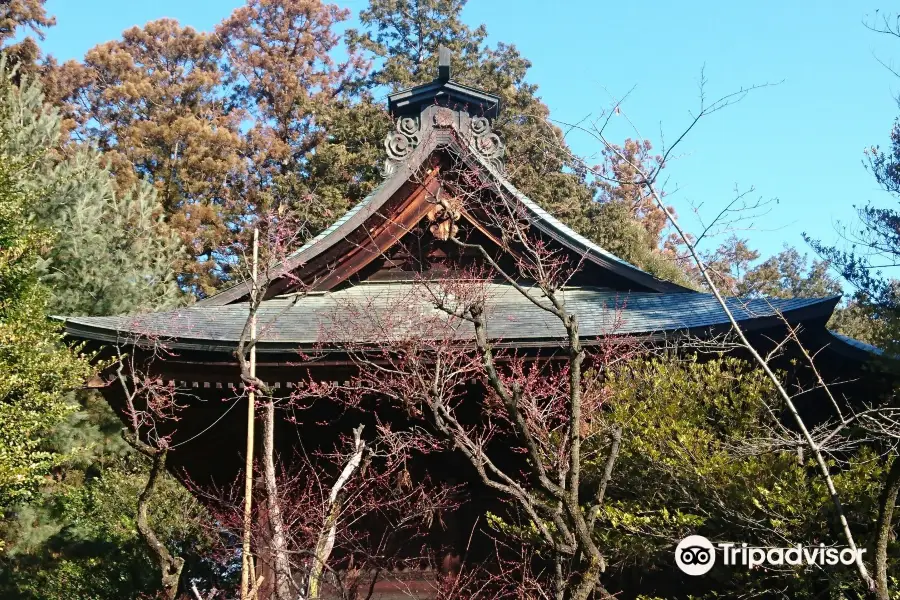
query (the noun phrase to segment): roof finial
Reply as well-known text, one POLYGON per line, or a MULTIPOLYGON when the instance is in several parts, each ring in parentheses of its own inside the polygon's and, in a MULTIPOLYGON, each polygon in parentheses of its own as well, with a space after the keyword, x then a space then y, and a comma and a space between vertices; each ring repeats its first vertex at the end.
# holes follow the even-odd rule
POLYGON ((499 171, 502 167, 504 148, 502 141, 491 129, 491 120, 498 116, 500 108, 500 97, 471 87, 450 79, 452 56, 449 48, 441 45, 437 47, 438 60, 438 73, 435 79, 409 89, 398 91, 388 95, 388 109, 397 120, 395 130, 388 133, 385 140, 387 155, 383 171, 387 176, 394 172, 397 166, 405 162, 426 139, 435 148, 459 142, 467 144, 478 156, 487 161, 499 171), (451 134, 451 130, 455 130, 458 136, 451 134))
POLYGON ((450 73, 451 55, 450 50, 446 47, 440 44, 438 51, 439 58, 438 75, 438 79, 442 81, 448 81, 450 78, 450 73))

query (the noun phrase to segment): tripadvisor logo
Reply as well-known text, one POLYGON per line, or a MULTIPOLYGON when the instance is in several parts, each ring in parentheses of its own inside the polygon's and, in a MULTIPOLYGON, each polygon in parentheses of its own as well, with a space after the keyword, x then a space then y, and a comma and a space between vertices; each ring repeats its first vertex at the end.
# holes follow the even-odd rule
POLYGON ((746 544, 719 543, 715 545, 703 536, 691 535, 680 541, 675 550, 675 561, 680 570, 689 575, 698 576, 706 573, 715 565, 717 550, 721 553, 722 563, 727 566, 746 566, 749 570, 762 565, 774 566, 795 565, 812 565, 823 566, 850 565, 862 560, 865 549, 826 547, 823 543, 816 546, 804 546, 800 544, 787 548, 775 548, 753 547, 746 544))
POLYGON ((685 538, 677 545, 675 553, 675 558, 677 566, 686 574, 694 576, 702 575, 708 572, 713 566, 715 562, 715 550, 712 543, 705 537, 697 535, 692 535, 685 538))

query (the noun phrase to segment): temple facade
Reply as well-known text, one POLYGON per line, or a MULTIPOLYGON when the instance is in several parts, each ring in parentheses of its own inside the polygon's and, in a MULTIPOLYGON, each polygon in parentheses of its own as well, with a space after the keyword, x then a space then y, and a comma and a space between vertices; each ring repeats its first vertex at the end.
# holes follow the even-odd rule
MULTIPOLYGON (((435 307, 421 291, 423 282, 469 276, 487 264, 500 267, 513 278, 495 277, 484 285, 491 317, 489 331, 494 346, 546 358, 562 346, 566 332, 515 287, 530 285, 499 224, 507 218, 525 226, 548 253, 574 266, 562 293, 569 311, 578 315, 580 332, 586 347, 617 335, 652 345, 691 345, 723 338, 732 329, 728 317, 713 296, 664 281, 617 257, 569 228, 513 186, 504 174, 504 141, 491 129, 502 108, 498 97, 453 81, 447 56, 443 55, 436 80, 389 96, 389 108, 396 125, 385 141, 384 179, 370 195, 276 266, 257 316, 256 370, 258 377, 286 395, 303 381, 349 381, 357 367, 346 349, 375 341, 376 327, 346 327, 364 314, 374 322, 389 322, 403 312, 428 315, 435 307), (466 244, 453 244, 451 238, 465 238, 466 244)), ((234 482, 243 468, 246 427, 241 403, 243 383, 235 354, 247 321, 252 282, 242 282, 186 308, 149 314, 65 319, 67 337, 107 353, 124 348, 137 355, 155 352, 150 375, 179 389, 184 407, 172 429, 169 469, 198 488, 216 489, 234 482), (167 349, 159 353, 144 346, 150 338, 167 349)), ((796 328, 825 371, 861 380, 876 349, 829 331, 826 326, 839 297, 786 299, 730 298, 727 304, 745 332, 760 349, 770 350, 785 338, 787 325, 796 328)), ((291 456, 303 440, 328 440, 348 431, 338 412, 318 405, 309 412, 278 424, 276 435, 281 456, 291 456)), ((469 494, 471 507, 444 521, 441 543, 464 549, 482 505, 478 491, 469 494)), ((457 485, 471 480, 466 464, 434 457, 429 467, 457 485)), ((120 387, 110 384, 99 387, 113 407, 122 410, 124 399, 120 387)), ((853 391, 861 397, 873 392, 862 382, 853 391)), ((808 410, 818 402, 813 393, 802 401, 808 410)), ((458 334, 463 342, 475 334, 461 327, 458 334)))

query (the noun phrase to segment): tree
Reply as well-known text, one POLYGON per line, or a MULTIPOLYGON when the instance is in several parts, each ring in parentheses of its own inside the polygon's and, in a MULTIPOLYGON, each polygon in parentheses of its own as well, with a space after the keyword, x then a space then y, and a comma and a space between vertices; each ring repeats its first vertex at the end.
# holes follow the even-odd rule
MULTIPOLYGON (((537 86, 526 81, 530 64, 514 46, 500 42, 494 48, 487 45, 487 29, 483 24, 473 30, 460 19, 467 1, 405 0, 401 1, 373 0, 359 16, 365 30, 347 32, 351 47, 358 45, 369 52, 378 65, 370 77, 370 85, 398 90, 430 81, 435 76, 434 65, 438 46, 445 45, 452 53, 452 76, 456 81, 500 96, 503 109, 493 128, 505 141, 509 180, 526 194, 576 230, 622 258, 662 278, 686 284, 687 280, 671 254, 663 251, 660 238, 666 217, 645 198, 640 196, 640 186, 628 183, 623 171, 629 167, 613 153, 604 153, 604 163, 591 173, 571 154, 561 130, 550 121, 548 107, 537 97, 537 86)), ((623 147, 631 157, 652 161, 650 144, 627 140, 623 147)))
POLYGON ((283 2, 252 0, 220 24, 214 33, 200 33, 166 19, 125 31, 121 40, 102 44, 88 52, 83 63, 72 62, 49 70, 45 78, 52 98, 64 106, 65 130, 74 128, 75 139, 95 141, 123 191, 141 176, 156 187, 169 227, 178 232, 190 255, 176 264, 181 288, 203 297, 230 280, 236 257, 228 254, 230 240, 246 233, 245 221, 277 204, 291 203, 309 210, 310 229, 315 233, 375 186, 375 155, 388 125, 365 93, 360 99, 358 80, 367 66, 352 50, 344 61, 335 60, 339 38, 332 29, 347 17, 347 12, 316 0, 283 2))
POLYGON ((358 88, 368 65, 351 48, 347 57, 339 62, 333 57, 341 39, 333 29, 349 17, 349 11, 315 0, 251 0, 219 25, 215 34, 225 43, 227 84, 234 106, 240 107, 248 124, 246 156, 250 166, 250 182, 248 189, 258 215, 286 202, 295 211, 302 207, 311 212, 306 216, 311 230, 316 231, 325 227, 361 193, 353 190, 357 173, 372 165, 360 162, 372 157, 367 153, 350 158, 342 144, 363 142, 340 135, 338 122, 346 121, 346 112, 355 106, 358 88), (338 185, 329 180, 329 175, 338 177, 338 185))
MULTIPOLYGON (((526 81, 529 64, 512 44, 487 45, 484 25, 473 30, 459 19, 465 2, 407 1, 403 3, 375 1, 360 15, 365 31, 350 30, 342 49, 334 29, 348 13, 318 0, 251 0, 219 25, 214 34, 202 34, 166 19, 124 32, 122 40, 101 45, 89 52, 83 64, 49 65, 45 77, 50 97, 63 105, 64 131, 75 130, 76 139, 96 139, 122 189, 140 175, 156 186, 170 226, 179 233, 191 256, 177 264, 180 285, 201 297, 230 279, 235 257, 228 255, 226 239, 245 232, 244 221, 253 213, 263 214, 270 206, 287 202, 305 208, 311 234, 317 232, 376 187, 379 176, 376 165, 383 138, 392 126, 384 111, 372 98, 382 87, 397 89, 432 79, 436 46, 444 43, 455 53, 454 79, 499 95, 505 108, 493 128, 507 140, 511 181, 573 227, 602 244, 616 246, 625 259, 662 277, 685 282, 671 257, 658 246, 660 218, 646 202, 626 205, 627 184, 617 193, 613 184, 597 185, 570 155, 561 130, 548 122, 549 110, 536 96, 537 88, 526 81), (381 63, 367 77, 368 58, 381 63)), ((649 147, 626 146, 650 161, 649 147)), ((613 153, 604 158, 615 171, 613 153)))
MULTIPOLYGON (((33 210, 37 197, 25 184, 31 177, 29 157, 11 155, 4 149, 10 134, 9 123, 5 118, 10 108, 0 101, 0 340, 0 372, 4 373, 0 386, 0 507, 7 510, 12 503, 29 499, 58 457, 45 447, 43 436, 64 420, 71 409, 64 399, 64 391, 81 385, 91 370, 86 358, 62 344, 59 326, 48 321, 45 315, 47 291, 38 281, 35 265, 42 251, 52 243, 52 236, 32 222, 23 221, 22 216, 33 210)), ((10 85, 4 60, 0 57, 0 86, 10 85)))
POLYGON ((162 221, 161 210, 153 187, 139 179, 128 189, 118 192, 110 172, 103 168, 96 152, 88 148, 78 148, 64 154, 59 151, 61 119, 56 110, 44 105, 41 88, 34 78, 24 77, 14 86, 10 80, 0 89, 3 95, 0 100, 7 108, 4 125, 14 133, 6 138, 3 145, 8 154, 31 162, 31 176, 24 185, 38 197, 30 208, 32 219, 56 234, 52 247, 37 264, 41 279, 51 292, 50 308, 56 315, 107 315, 173 306, 181 301, 172 267, 181 257, 180 243, 162 221))
MULTIPOLYGON (((661 157, 651 155, 652 147, 649 141, 639 141, 627 139, 621 147, 617 147, 615 151, 603 150, 604 162, 600 167, 600 179, 598 183, 601 203, 620 203, 626 207, 635 220, 643 226, 647 234, 646 238, 647 250, 659 250, 663 244, 663 232, 667 224, 666 212, 659 208, 639 183, 639 177, 632 164, 646 164, 650 169, 658 165, 661 157)), ((674 210, 671 206, 667 210, 674 210)))
MULTIPOLYGON (((605 506, 598 523, 625 581, 629 581, 629 570, 657 572, 640 587, 646 595, 667 597, 674 584, 692 597, 733 597, 766 593, 776 589, 789 598, 813 598, 835 588, 857 589, 852 574, 842 571, 825 573, 817 566, 749 571, 739 568, 690 581, 682 580, 671 564, 671 548, 688 533, 699 533, 713 540, 736 541, 759 547, 786 547, 829 538, 833 510, 827 489, 814 475, 814 466, 772 421, 771 414, 782 415, 785 409, 766 374, 751 364, 737 358, 707 358, 687 352, 634 360, 611 371, 605 382, 611 394, 606 406, 612 419, 622 427, 622 445, 605 506)), ((859 447, 845 453, 835 481, 848 512, 859 527, 868 548, 874 541, 878 489, 887 469, 872 448, 859 447)), ((594 478, 602 477, 602 465, 592 464, 586 467, 594 478)))
POLYGON ((549 109, 537 96, 537 87, 526 80, 530 64, 513 45, 500 43, 493 47, 486 46, 487 30, 483 24, 473 30, 461 20, 461 13, 468 0, 439 1, 435 0, 373 0, 359 16, 365 30, 348 32, 350 47, 360 46, 380 63, 370 76, 370 86, 384 86, 396 91, 430 81, 435 77, 437 49, 442 44, 452 52, 452 77, 459 82, 499 96, 504 109, 492 128, 506 141, 510 180, 525 193, 568 224, 582 224, 584 210, 592 200, 593 190, 586 180, 583 169, 576 169, 565 144, 562 131, 548 123, 549 109))
POLYGON ((222 43, 214 34, 200 33, 166 18, 124 31, 122 39, 101 44, 88 52, 83 65, 70 61, 48 76, 53 90, 77 124, 76 137, 96 144, 117 180, 119 194, 125 194, 142 178, 155 187, 169 226, 178 233, 189 255, 174 264, 181 288, 200 295, 209 294, 226 277, 233 257, 226 256, 227 241, 242 229, 241 221, 250 213, 243 192, 247 168, 242 158, 241 111, 231 109, 223 98, 222 43))
POLYGON ((652 241, 645 224, 636 218, 632 206, 627 202, 615 199, 595 202, 586 210, 583 223, 579 231, 615 255, 663 279, 689 287, 696 287, 696 282, 686 272, 683 263, 672 249, 667 247, 659 248, 652 241))
MULTIPOLYGON (((447 508, 452 489, 428 489, 427 482, 414 486, 402 477, 410 450, 406 443, 392 443, 386 448, 363 438, 364 423, 352 428, 352 440, 340 440, 333 449, 320 449, 315 460, 309 457, 310 448, 302 447, 300 454, 289 463, 276 452, 275 428, 282 412, 308 409, 317 400, 334 398, 336 386, 311 380, 284 397, 256 375, 255 352, 259 331, 272 326, 282 311, 260 323, 260 310, 268 288, 276 276, 294 277, 283 273, 280 266, 306 232, 305 209, 289 212, 282 206, 254 222, 253 244, 247 280, 252 284, 248 312, 235 352, 248 404, 247 453, 243 481, 243 498, 215 499, 221 509, 216 519, 234 533, 233 539, 242 538, 242 569, 241 598, 249 598, 265 589, 276 600, 288 600, 294 597, 319 598, 324 586, 326 572, 334 572, 332 554, 339 549, 344 555, 338 559, 356 575, 329 578, 344 598, 359 581, 359 571, 383 569, 400 559, 393 555, 397 538, 408 542, 421 534, 422 523, 431 521, 432 515, 447 508), (255 459, 253 451, 258 406, 262 423, 262 455, 255 459), (382 535, 368 531, 360 524, 376 514, 382 535), (259 477, 259 484, 254 486, 253 477, 259 477)), ((307 292, 299 278, 292 281, 302 288, 284 310, 302 299, 307 292)), ((413 562, 431 557, 401 558, 413 562)), ((380 419, 376 418, 376 426, 381 429, 380 419)))
POLYGON ((776 298, 809 298, 830 296, 840 294, 842 290, 840 284, 830 273, 831 267, 827 261, 814 260, 808 265, 806 255, 802 255, 794 248, 786 246, 783 251, 747 271, 737 287, 737 294, 743 296, 762 296, 776 298))
MULTIPOLYGON (((892 353, 896 353, 900 323, 898 309, 897 279, 890 270, 898 264, 900 253, 900 210, 895 206, 878 206, 869 203, 854 207, 857 214, 856 222, 842 225, 839 230, 842 244, 831 244, 804 234, 806 240, 818 254, 828 261, 854 289, 853 312, 846 321, 855 332, 892 353)), ((888 136, 890 145, 885 149, 876 144, 864 150, 866 164, 879 186, 894 197, 900 194, 900 119, 896 119, 888 136)), ((864 24, 870 31, 900 39, 900 22, 890 12, 879 15, 876 9, 874 19, 864 24)), ((888 67, 893 76, 897 76, 897 72, 888 67)))
MULTIPOLYGON (((704 259, 708 271, 717 283, 728 295, 735 296, 739 295, 742 283, 752 269, 752 265, 760 256, 759 252, 750 248, 747 240, 739 238, 735 235, 731 235, 713 251, 705 254, 704 259)), ((687 270, 690 274, 691 278, 701 285, 702 279, 698 269, 688 266, 687 270)))
MULTIPOLYGON (((221 561, 210 575, 234 573, 235 540, 240 540, 244 520, 250 533, 249 544, 241 549, 249 582, 241 591, 242 598, 265 593, 277 598, 316 597, 327 581, 345 592, 359 582, 360 571, 381 570, 397 563, 392 551, 398 537, 407 542, 419 535, 418 526, 444 507, 447 490, 431 494, 416 486, 396 487, 400 470, 405 468, 407 452, 401 445, 384 449, 367 443, 362 437, 363 426, 355 427, 349 448, 341 441, 317 451, 307 446, 289 460, 276 454, 275 431, 277 421, 311 398, 330 393, 328 386, 310 386, 279 397, 270 385, 256 378, 253 365, 256 314, 268 284, 298 237, 305 235, 305 227, 285 210, 273 210, 254 225, 263 231, 262 267, 252 269, 254 286, 262 290, 253 299, 236 355, 241 365, 240 376, 244 384, 230 401, 249 400, 248 437, 251 449, 258 406, 263 433, 262 456, 254 463, 251 452, 247 471, 229 488, 212 490, 191 484, 191 491, 206 501, 215 521, 211 523, 191 511, 193 520, 180 529, 188 538, 170 535, 179 521, 170 517, 166 502, 184 502, 177 490, 167 489, 163 471, 171 453, 178 452, 177 421, 190 391, 162 381, 155 369, 158 358, 170 355, 165 341, 151 334, 122 340, 115 363, 106 373, 114 373, 112 385, 124 396, 124 440, 151 463, 148 478, 129 478, 134 496, 128 503, 137 513, 131 516, 129 543, 140 537, 155 569, 156 581, 144 585, 170 599, 186 587, 185 570, 190 551, 206 539, 195 531, 204 528, 223 548, 217 556, 221 561), (376 516, 385 529, 379 537, 362 525, 376 516), (242 503, 251 499, 255 508, 246 522, 242 503), (337 561, 349 568, 346 576, 335 575, 337 561), (240 490, 246 474, 246 493, 240 490)), ((210 577, 195 583, 215 595, 210 577)), ((236 254, 243 256, 246 249, 238 239, 236 254)), ((268 319, 260 324, 261 330, 272 324, 268 319)), ((101 586, 105 595, 114 587, 101 586)), ((130 555, 121 559, 125 567, 130 555)))
MULTIPOLYGON (((542 581, 547 597, 582 600, 607 594, 600 580, 607 566, 608 548, 592 534, 617 457, 620 432, 601 416, 606 392, 584 373, 591 371, 601 373, 636 350, 625 339, 606 338, 588 348, 579 332, 578 317, 566 307, 564 284, 578 267, 534 236, 517 198, 496 192, 492 186, 458 186, 456 181, 480 181, 478 172, 461 158, 442 168, 440 184, 453 192, 431 194, 428 199, 448 214, 477 214, 501 248, 495 249, 468 242, 464 226, 446 229, 447 242, 479 258, 482 266, 448 265, 449 277, 425 277, 387 314, 374 314, 363 305, 347 311, 348 316, 335 320, 323 337, 353 358, 357 373, 340 396, 352 407, 382 412, 401 411, 411 422, 403 431, 382 430, 383 440, 417 438, 421 447, 457 453, 483 491, 501 498, 510 510, 488 517, 502 536, 501 544, 522 544, 544 560, 543 568, 520 559, 512 570, 499 573, 488 589, 499 597, 507 586, 517 586, 515 575, 542 581), (494 281, 499 279, 557 328, 560 347, 553 360, 539 360, 495 347, 490 334, 493 320, 494 281), (583 479, 582 466, 586 460, 605 464, 604 477, 590 483, 583 479), (501 268, 496 252, 516 257, 513 268, 501 268), (471 416, 469 401, 477 404, 476 416, 471 416), (339 340, 367 340, 357 344, 339 340)), ((413 177, 424 177, 425 167, 413 177)))
MULTIPOLYGON (((854 289, 854 304, 858 318, 861 314, 873 323, 859 322, 851 331, 892 352, 898 339, 897 283, 888 270, 895 265, 900 254, 900 239, 897 235, 900 212, 896 208, 867 205, 857 209, 858 223, 843 228, 842 236, 848 244, 832 245, 804 234, 804 237, 817 253, 830 263, 854 289)), ((876 147, 868 149, 869 165, 877 181, 885 190, 894 194, 900 192, 900 123, 891 132, 891 151, 885 152, 876 147)))
MULTIPOLYGON (((15 217, 22 228, 31 224, 44 228, 49 234, 31 263, 46 295, 43 309, 56 314, 115 314, 170 307, 182 301, 171 270, 181 244, 163 224, 154 188, 140 181, 119 196, 111 173, 102 167, 97 152, 87 148, 60 149, 60 118, 57 111, 44 105, 41 90, 33 77, 14 77, 4 69, 0 75, 0 129, 10 134, 0 137, 0 150, 15 164, 27 165, 27 177, 23 177, 18 188, 31 200, 15 217)), ((85 390, 70 393, 57 389, 60 416, 44 434, 40 447, 53 459, 52 478, 42 479, 38 490, 16 504, 4 519, 2 539, 9 545, 8 575, 0 584, 12 594, 59 598, 63 588, 47 582, 47 572, 64 571, 71 592, 79 588, 92 597, 118 597, 146 586, 146 556, 142 551, 127 503, 121 502, 126 490, 142 486, 148 472, 138 457, 109 442, 109 431, 119 432, 118 419, 108 407, 100 411, 96 392, 85 390), (134 579, 111 576, 115 573, 134 573, 134 579), (103 558, 103 568, 98 567, 98 556, 103 558), (119 550, 108 554, 111 545, 119 550), (103 523, 110 518, 116 526, 103 523)), ((195 531, 176 510, 161 516, 166 531, 186 532, 180 541, 189 546, 200 545, 195 531)), ((173 506, 185 504, 187 492, 172 480, 161 483, 173 506)), ((46 344, 52 343, 54 329, 46 329, 46 344)))
POLYGON ((526 82, 527 72, 531 65, 514 46, 502 43, 490 48, 486 43, 487 29, 483 24, 473 30, 460 19, 467 1, 405 0, 401 2, 374 0, 360 15, 360 21, 366 28, 363 32, 351 31, 348 36, 351 46, 359 45, 382 63, 371 75, 371 85, 386 86, 395 91, 430 81, 435 77, 435 66, 438 47, 444 44, 452 53, 452 76, 457 81, 499 96, 504 110, 492 128, 506 141, 510 180, 525 193, 565 221, 577 220, 592 197, 592 190, 585 180, 583 171, 574 170, 561 131, 548 123, 549 109, 537 96, 537 86, 526 82))
MULTIPOLYGON (((684 229, 673 212, 667 211, 658 179, 661 171, 672 152, 692 129, 703 119, 730 106, 761 86, 752 86, 723 96, 711 102, 707 100, 701 88, 700 107, 685 130, 675 138, 678 142, 668 148, 656 169, 646 169, 635 161, 629 160, 606 136, 604 122, 598 121, 592 127, 592 133, 604 148, 616 153, 634 168, 639 181, 645 188, 660 209, 664 210, 679 242, 687 251, 691 261, 731 325, 731 331, 742 348, 765 374, 785 406, 788 417, 797 430, 806 450, 811 453, 821 482, 826 486, 833 505, 834 521, 842 539, 854 554, 859 584, 869 592, 877 593, 879 600, 887 600, 889 593, 886 569, 885 545, 880 543, 874 578, 858 550, 859 533, 852 528, 828 460, 833 451, 827 445, 822 443, 799 410, 782 377, 773 368, 772 355, 763 356, 750 340, 735 316, 696 245, 697 240, 684 229)), ((784 342, 796 345, 814 375, 816 383, 827 394, 835 413, 836 421, 833 432, 825 438, 830 440, 858 421, 859 416, 851 407, 841 406, 818 369, 814 357, 798 337, 798 328, 783 320, 787 335, 784 342)), ((889 537, 892 526, 891 517, 896 496, 892 481, 900 479, 900 463, 892 461, 891 473, 886 479, 881 497, 883 518, 879 519, 879 540, 889 537)), ((894 410, 889 401, 879 398, 871 412, 889 423, 893 420, 894 410)), ((721 220, 725 214, 743 211, 747 206, 740 196, 726 205, 714 222, 721 220)), ((892 460, 892 450, 897 447, 883 437, 889 448, 887 459, 892 460)), ((837 439, 846 439, 847 432, 837 439)))
POLYGON ((889 331, 890 321, 883 317, 879 318, 879 313, 878 309, 852 298, 846 305, 839 307, 828 324, 829 328, 842 334, 877 347, 886 345, 891 338, 889 331))
MULTIPOLYGON (((842 290, 839 282, 831 274, 831 265, 826 261, 814 259, 810 265, 807 255, 801 255, 797 249, 786 245, 781 252, 761 262, 756 262, 760 256, 759 252, 750 248, 747 240, 732 235, 713 252, 705 253, 703 257, 707 269, 718 286, 728 295, 746 297, 791 298, 815 298, 840 294, 842 290)), ((699 281, 699 271, 695 267, 688 270, 694 279, 699 281)))
MULTIPOLYGON (((122 423, 102 398, 87 395, 82 407, 71 415, 69 427, 55 427, 50 443, 65 455, 65 460, 43 484, 39 494, 27 504, 15 506, 15 519, 6 521, 2 537, 9 542, 0 562, 0 596, 27 600, 63 600, 74 597, 107 600, 153 596, 160 590, 159 576, 136 529, 137 502, 149 474, 148 464, 121 439, 122 423)), ((164 544, 179 548, 186 561, 185 578, 198 578, 211 586, 228 584, 227 574, 218 570, 215 560, 215 537, 207 526, 207 509, 173 478, 164 478, 157 489, 158 500, 150 514, 164 544)))
POLYGON ((7 56, 7 60, 18 67, 21 73, 30 73, 36 70, 36 64, 41 55, 40 49, 33 37, 28 36, 23 39, 16 41, 23 31, 28 31, 35 35, 40 40, 44 40, 44 29, 55 25, 55 19, 47 14, 44 5, 46 0, 8 0, 0 4, 0 48, 7 56))

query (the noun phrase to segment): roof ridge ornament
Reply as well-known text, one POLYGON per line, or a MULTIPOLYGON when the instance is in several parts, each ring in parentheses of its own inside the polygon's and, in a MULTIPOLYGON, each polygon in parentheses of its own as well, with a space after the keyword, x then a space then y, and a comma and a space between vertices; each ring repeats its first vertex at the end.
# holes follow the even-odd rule
POLYGON ((445 46, 440 44, 438 51, 439 59, 438 76, 438 80, 443 81, 449 81, 451 78, 451 51, 445 46))
POLYGON ((503 164, 502 160, 505 154, 506 147, 499 135, 492 131, 491 122, 485 117, 474 117, 469 122, 469 133, 473 142, 473 146, 477 153, 489 162, 498 172, 503 173, 503 164))
POLYGON ((471 150, 499 172, 503 170, 502 158, 505 152, 505 145, 501 139, 492 129, 492 122, 500 113, 500 97, 453 81, 451 77, 451 52, 446 46, 440 46, 438 50, 438 76, 431 82, 388 95, 388 109, 396 119, 395 128, 387 134, 384 143, 387 155, 382 171, 385 177, 394 173, 398 166, 406 162, 420 144, 433 135, 440 136, 439 144, 447 144, 454 138, 465 141, 471 150))

